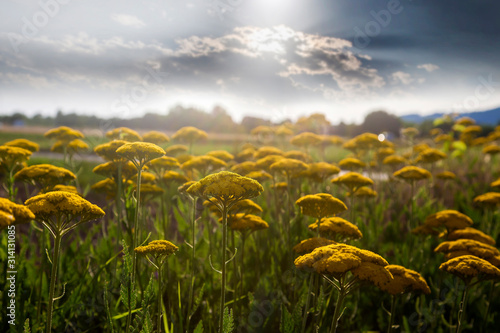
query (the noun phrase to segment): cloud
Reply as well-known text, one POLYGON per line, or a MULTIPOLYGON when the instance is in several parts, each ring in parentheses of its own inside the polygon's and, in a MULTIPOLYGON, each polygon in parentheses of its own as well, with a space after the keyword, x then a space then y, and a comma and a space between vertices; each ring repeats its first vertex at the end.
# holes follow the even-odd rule
POLYGON ((395 84, 399 84, 408 85, 415 81, 414 80, 409 73, 399 71, 392 73, 390 77, 391 78, 393 83, 395 84))
POLYGON ((114 13, 116 14, 111 14, 111 19, 116 22, 122 25, 137 28, 141 28, 145 26, 145 23, 138 18, 132 15, 124 14, 118 14, 114 13))
POLYGON ((438 67, 440 66, 436 66, 438 65, 427 63, 429 64, 425 64, 419 65, 416 67, 419 69, 423 69, 427 71, 428 72, 432 72, 440 68, 438 67))

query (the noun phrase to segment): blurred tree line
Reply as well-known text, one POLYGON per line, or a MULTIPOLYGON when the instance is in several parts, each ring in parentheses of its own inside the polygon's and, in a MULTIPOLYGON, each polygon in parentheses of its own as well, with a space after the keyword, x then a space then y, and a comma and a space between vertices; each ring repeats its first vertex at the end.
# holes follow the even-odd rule
MULTIPOLYGON (((48 127, 67 126, 74 128, 94 128, 101 129, 105 127, 128 127, 139 130, 150 130, 169 131, 173 132, 184 126, 194 126, 208 132, 223 133, 248 133, 257 126, 275 126, 291 121, 287 118, 279 123, 273 123, 269 120, 250 116, 245 116, 240 123, 235 122, 225 109, 217 105, 209 112, 191 107, 175 106, 164 114, 149 112, 139 117, 123 119, 119 118, 106 119, 91 115, 86 115, 74 113, 64 113, 59 110, 55 116, 46 116, 39 114, 29 117, 18 110, 10 115, 0 115, 0 124, 19 126, 44 126, 48 127)), ((428 120, 419 124, 403 123, 399 117, 382 110, 378 110, 367 114, 362 124, 347 124, 342 121, 335 125, 331 124, 326 118, 324 114, 316 113, 298 119, 295 123, 296 132, 308 131, 323 134, 337 135, 347 137, 352 137, 365 132, 378 133, 391 133, 395 138, 399 136, 401 128, 413 126, 420 130, 421 135, 427 135, 430 129, 434 127, 433 122, 428 120)), ((483 126, 484 136, 495 127, 491 126, 483 126)), ((439 126, 446 131, 452 125, 445 122, 439 126)))

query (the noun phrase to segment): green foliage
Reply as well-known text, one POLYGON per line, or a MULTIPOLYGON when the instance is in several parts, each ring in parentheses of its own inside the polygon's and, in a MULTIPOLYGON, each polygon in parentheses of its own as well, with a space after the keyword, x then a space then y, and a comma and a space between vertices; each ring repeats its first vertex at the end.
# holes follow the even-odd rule
POLYGON ((224 308, 223 321, 223 325, 222 332, 225 333, 229 333, 233 332, 235 326, 234 323, 233 313, 232 310, 227 307, 224 308))

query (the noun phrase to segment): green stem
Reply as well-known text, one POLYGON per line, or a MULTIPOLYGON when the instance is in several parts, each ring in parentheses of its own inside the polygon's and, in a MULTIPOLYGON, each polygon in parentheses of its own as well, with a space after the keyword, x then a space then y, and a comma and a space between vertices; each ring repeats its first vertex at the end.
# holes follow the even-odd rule
POLYGON ((302 327, 301 332, 304 333, 306 329, 306 326, 308 313, 310 302, 313 282, 314 276, 312 272, 310 274, 310 278, 307 296, 306 301, 306 305, 304 309, 304 313, 302 323, 302 327))
POLYGON ((191 270, 191 279, 189 295, 187 312, 186 319, 186 332, 189 332, 190 314, 193 301, 194 288, 195 274, 195 247, 196 239, 195 234, 196 236, 195 225, 196 203, 196 199, 192 199, 192 213, 191 218, 192 240, 192 247, 191 270))
POLYGON ((223 326, 223 321, 225 301, 225 296, 226 274, 226 252, 227 230, 227 208, 224 204, 222 212, 223 235, 222 242, 222 266, 221 289, 220 311, 219 318, 219 332, 222 332, 223 326))
POLYGON ((396 307, 397 297, 394 295, 392 295, 391 309, 390 312, 389 324, 387 332, 390 333, 392 332, 394 320, 394 314, 396 307))
POLYGON ((338 298, 336 304, 335 311, 334 315, 330 332, 332 333, 336 333, 341 313, 341 310, 343 306, 343 302, 347 294, 347 291, 343 284, 343 279, 342 277, 339 281, 340 287, 338 298))
MULTIPOLYGON (((237 285, 238 281, 237 270, 237 264, 236 260, 233 260, 233 288, 234 292, 233 295, 234 305, 235 309, 238 309, 238 289, 237 285)), ((233 253, 235 253, 236 249, 235 234, 234 230, 231 230, 231 234, 232 244, 233 253)))
POLYGON ((350 222, 356 225, 355 221, 354 220, 355 217, 354 212, 354 192, 355 194, 354 187, 351 191, 350 202, 350 208, 348 209, 352 210, 350 212, 350 217, 351 221, 350 222))
POLYGON ((243 234, 242 237, 242 248, 241 265, 241 269, 240 288, 240 295, 243 296, 244 294, 244 290, 243 286, 244 276, 245 258, 245 248, 246 234, 243 234))
POLYGON ((161 323, 162 303, 162 264, 158 265, 158 292, 158 297, 157 304, 158 302, 158 307, 157 312, 158 310, 157 317, 157 333, 161 333, 161 323))
POLYGON ((117 213, 118 220, 117 229, 117 233, 118 239, 117 243, 117 247, 118 249, 122 240, 122 211, 121 204, 123 180, 122 179, 122 164, 118 162, 117 173, 117 180, 116 178, 117 186, 117 192, 115 198, 115 202, 117 213))
POLYGON ((467 284, 466 287, 464 290, 462 300, 460 304, 460 307, 458 317, 458 321, 457 326, 456 333, 460 333, 462 328, 462 321, 464 317, 465 312, 466 300, 468 292, 469 287, 467 284))
POLYGON ((488 299, 488 303, 483 320, 482 327, 482 332, 485 332, 487 327, 489 312, 491 307, 491 303, 493 299, 494 289, 496 281, 491 281, 490 293, 489 294, 488 299))
POLYGON ((136 206, 134 222, 133 246, 132 249, 134 254, 133 267, 131 283, 134 284, 136 276, 137 260, 137 254, 134 250, 138 245, 138 237, 139 231, 138 226, 140 202, 140 190, 141 184, 142 168, 140 168, 139 167, 137 176, 136 199, 136 206))
POLYGON ((47 312, 47 319, 46 332, 51 333, 52 325, 52 321, 53 307, 54 297, 55 285, 57 278, 57 270, 59 262, 60 249, 61 237, 60 233, 55 235, 54 244, 54 248, 52 262, 52 267, 50 281, 49 296, 47 312))

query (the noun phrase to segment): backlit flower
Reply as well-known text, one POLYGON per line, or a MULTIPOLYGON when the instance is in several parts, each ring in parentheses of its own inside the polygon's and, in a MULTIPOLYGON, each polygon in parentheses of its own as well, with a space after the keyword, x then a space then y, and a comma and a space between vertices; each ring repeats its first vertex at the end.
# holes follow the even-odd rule
POLYGON ((23 148, 12 146, 8 146, 2 145, 0 148, 0 165, 3 166, 9 173, 17 165, 19 165, 24 162, 28 160, 32 154, 31 151, 23 148))
POLYGON ((434 228, 441 227, 445 227, 450 231, 456 229, 462 229, 468 227, 473 224, 472 219, 466 215, 455 210, 445 210, 429 215, 426 219, 424 223, 428 226, 434 228))
POLYGON ((188 151, 188 147, 183 145, 173 145, 171 146, 166 148, 165 151, 165 155, 170 156, 176 156, 181 153, 187 152, 188 151))
POLYGON ((493 246, 496 244, 495 240, 490 236, 477 229, 469 227, 465 227, 467 228, 459 229, 455 230, 447 234, 447 240, 467 239, 471 239, 493 246))
POLYGON ((321 183, 325 181, 329 177, 340 172, 340 169, 336 166, 326 162, 318 162, 316 163, 312 163, 307 165, 308 168, 301 173, 302 176, 309 178, 315 182, 321 183))
POLYGON ((498 192, 487 192, 474 198, 474 203, 485 207, 494 207, 500 204, 500 193, 498 192))
POLYGON ((307 195, 300 198, 296 201, 296 204, 301 207, 302 214, 320 219, 327 216, 332 216, 340 213, 348 209, 347 208, 346 205, 340 200, 327 193, 319 193, 317 194, 307 195))
POLYGON ((447 259, 459 256, 463 254, 470 254, 479 257, 488 261, 492 260, 491 263, 495 265, 500 264, 500 251, 493 246, 475 240, 469 239, 459 239, 451 241, 446 241, 438 245, 434 250, 436 252, 441 252, 447 254, 447 259))
POLYGON ((240 213, 232 216, 229 225, 230 229, 233 230, 243 232, 251 232, 255 231, 269 228, 269 224, 260 217, 256 215, 243 213, 240 213))
POLYGON ((2 145, 7 146, 9 146, 22 148, 31 151, 32 153, 35 152, 39 151, 39 145, 36 143, 29 140, 20 138, 21 139, 16 139, 5 143, 2 145))
POLYGON ((60 127, 47 131, 44 135, 46 138, 64 141, 68 142, 69 141, 76 139, 83 138, 84 136, 80 131, 64 126, 60 126, 60 127))
POLYGON ((185 176, 175 171, 169 170, 170 171, 165 171, 162 177, 162 180, 166 183, 168 184, 175 183, 181 184, 187 182, 189 179, 185 176))
POLYGON ((419 153, 419 154, 416 159, 416 162, 427 163, 433 163, 446 158, 447 156, 446 154, 436 149, 432 148, 428 148, 419 153))
POLYGON ((234 159, 234 156, 226 151, 222 150, 219 150, 215 151, 211 151, 206 154, 206 155, 214 157, 224 161, 224 162, 228 162, 234 159))
POLYGON ((356 172, 349 172, 332 180, 331 182, 335 184, 338 184, 346 186, 350 191, 351 193, 355 193, 357 189, 358 189, 363 186, 371 185, 373 184, 373 180, 360 174, 356 172))
POLYGON ((484 155, 485 154, 491 155, 495 155, 499 153, 500 153, 500 146, 496 145, 489 145, 485 147, 484 147, 482 151, 484 155))
POLYGON ((288 158, 300 160, 304 162, 311 160, 311 157, 307 154, 301 151, 293 150, 291 151, 289 151, 285 152, 283 156, 286 158, 288 158))
POLYGON ((288 158, 283 158, 272 164, 269 168, 272 172, 280 172, 287 175, 287 177, 293 177, 298 174, 307 169, 307 165, 302 161, 288 158))
POLYGON ((363 237, 363 236, 359 228, 350 222, 342 218, 338 217, 329 217, 321 220, 309 225, 308 228, 313 231, 316 231, 318 228, 318 223, 320 223, 319 227, 319 231, 320 235, 324 235, 329 238, 334 239, 359 239, 363 237))
POLYGON ((259 182, 259 183, 263 183, 265 181, 270 180, 272 179, 272 175, 271 175, 265 171, 261 170, 257 171, 254 171, 244 175, 246 177, 251 178, 259 182))
POLYGON ((342 169, 349 170, 353 170, 365 168, 366 164, 360 160, 356 158, 343 158, 339 163, 339 165, 342 169))
POLYGON ((422 168, 414 166, 406 166, 401 169, 395 172, 394 172, 393 176, 407 181, 412 181, 426 179, 430 178, 431 176, 430 172, 422 168))
POLYGON ((322 142, 322 138, 318 135, 310 132, 303 132, 291 138, 290 143, 293 145, 303 147, 308 147, 314 145, 316 145, 322 142))
POLYGON ((284 158, 283 156, 279 155, 269 155, 267 156, 266 156, 257 160, 255 164, 257 167, 257 168, 265 170, 269 172, 271 169, 270 170, 271 165, 279 161, 284 158))
POLYGON ((48 164, 39 164, 26 167, 17 172, 13 177, 17 180, 32 183, 36 183, 40 184, 42 188, 58 184, 62 184, 70 181, 76 179, 76 176, 70 171, 64 168, 58 167, 48 164))
POLYGON ((0 220, 3 222, 0 222, 0 230, 10 225, 16 225, 30 222, 31 220, 35 219, 35 216, 29 208, 23 205, 17 204, 5 198, 0 198, 0 214, 1 212, 0 220))
POLYGON ((251 161, 246 161, 235 165, 231 167, 231 171, 235 173, 237 173, 241 175, 244 175, 251 172, 260 170, 259 169, 259 168, 255 162, 251 161))
POLYGON ((183 127, 178 130, 172 137, 174 140, 180 141, 187 142, 191 144, 194 142, 204 139, 207 139, 208 137, 207 133, 204 131, 191 126, 186 126, 188 127, 183 127))
POLYGON ((105 136, 111 140, 121 140, 129 142, 143 141, 140 135, 135 131, 129 128, 125 127, 121 127, 108 131, 105 136))
POLYGON ((165 151, 160 147, 154 144, 146 142, 130 142, 132 143, 127 143, 119 147, 116 151, 117 154, 122 157, 131 161, 138 169, 142 169, 145 164, 154 159, 165 155, 165 151))
POLYGON ((384 267, 392 274, 393 280, 385 286, 380 289, 387 292, 392 295, 397 295, 409 292, 421 292, 425 294, 430 294, 431 291, 427 283, 423 277, 417 272, 399 265, 389 265, 384 267))
POLYGON ((204 155, 202 156, 196 156, 181 165, 181 170, 197 170, 203 175, 210 172, 214 172, 216 170, 226 167, 227 163, 220 159, 212 156, 204 155))
POLYGON ((282 156, 284 154, 283 151, 275 147, 271 146, 265 146, 258 149, 258 150, 254 152, 254 155, 253 155, 256 160, 261 159, 267 156, 274 155, 278 155, 282 156))
POLYGON ((134 250, 137 253, 143 255, 150 255, 157 258, 159 257, 168 256, 174 253, 178 250, 177 246, 170 242, 165 240, 154 240, 156 241, 151 241, 148 245, 136 247, 134 250))
POLYGON ((150 131, 148 132, 143 134, 142 140, 145 142, 154 143, 154 144, 161 145, 170 141, 169 137, 165 134, 161 132, 157 131, 150 131))
POLYGON ((440 265, 439 269, 447 272, 457 276, 463 280, 468 283, 475 277, 479 276, 483 279, 500 279, 500 270, 487 261, 476 256, 472 255, 466 255, 453 258, 445 262, 440 265))
POLYGON ((436 174, 436 178, 443 180, 448 180, 455 179, 456 177, 456 176, 453 172, 449 171, 443 171, 443 172, 436 174))
POLYGON ((385 157, 382 163, 388 165, 393 165, 406 164, 407 162, 407 161, 404 157, 397 155, 392 155, 385 157))
POLYGON ((294 246, 292 250, 296 253, 300 255, 307 253, 309 253, 315 249, 319 247, 335 244, 336 243, 335 241, 320 237, 313 237, 315 238, 310 238, 302 241, 298 244, 294 246))

